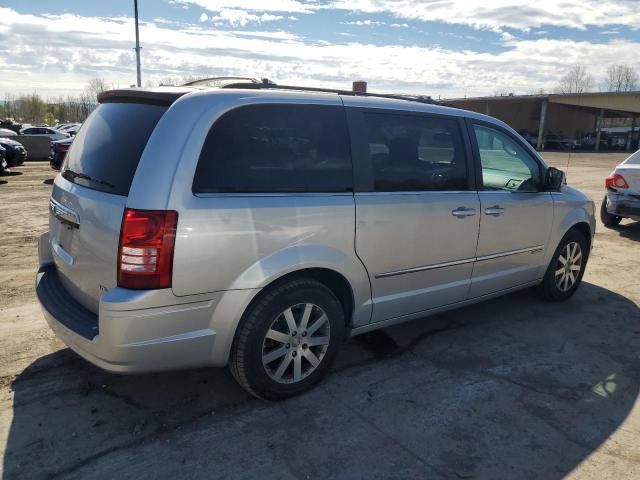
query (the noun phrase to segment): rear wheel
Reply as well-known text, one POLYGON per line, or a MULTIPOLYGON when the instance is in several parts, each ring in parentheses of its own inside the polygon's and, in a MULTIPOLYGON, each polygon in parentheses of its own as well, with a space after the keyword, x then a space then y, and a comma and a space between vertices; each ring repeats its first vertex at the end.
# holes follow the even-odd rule
POLYGON ((568 232, 561 241, 554 255, 548 268, 542 283, 539 287, 539 291, 543 298, 552 301, 562 301, 568 299, 574 294, 581 282, 586 266, 588 255, 588 246, 583 234, 579 231, 574 229, 568 232))
POLYGON ((319 382, 327 372, 336 355, 346 330, 342 306, 330 289, 315 280, 303 277, 297 277, 271 287, 252 305, 246 313, 235 340, 230 362, 230 369, 239 384, 254 396, 266 399, 279 399, 298 394, 309 389, 319 382))
POLYGON ((611 228, 618 225, 621 221, 622 217, 609 213, 607 209, 608 203, 608 199, 607 195, 605 195, 602 202, 600 212, 600 216, 601 220, 605 227, 611 228))

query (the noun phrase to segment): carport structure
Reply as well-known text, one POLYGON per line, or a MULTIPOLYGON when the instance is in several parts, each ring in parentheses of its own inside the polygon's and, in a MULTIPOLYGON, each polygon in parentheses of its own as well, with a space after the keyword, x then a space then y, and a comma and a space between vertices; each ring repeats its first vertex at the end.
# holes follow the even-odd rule
POLYGON ((593 150, 599 150, 602 130, 606 119, 621 118, 630 119, 631 128, 626 134, 626 149, 630 151, 632 142, 639 138, 636 130, 637 118, 640 114, 640 91, 632 92, 593 92, 574 94, 513 95, 454 99, 447 101, 457 107, 493 116, 502 120, 519 132, 532 132, 536 138, 529 139, 539 150, 543 150, 546 136, 552 132, 561 132, 564 137, 574 139, 595 136, 593 150))

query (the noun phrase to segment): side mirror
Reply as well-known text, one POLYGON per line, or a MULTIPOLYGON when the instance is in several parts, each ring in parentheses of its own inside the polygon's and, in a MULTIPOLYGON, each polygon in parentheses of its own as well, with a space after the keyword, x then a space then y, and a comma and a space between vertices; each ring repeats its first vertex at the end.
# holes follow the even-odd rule
POLYGON ((565 173, 561 170, 554 167, 549 167, 546 172, 545 183, 545 190, 550 191, 560 191, 561 187, 565 182, 565 173))

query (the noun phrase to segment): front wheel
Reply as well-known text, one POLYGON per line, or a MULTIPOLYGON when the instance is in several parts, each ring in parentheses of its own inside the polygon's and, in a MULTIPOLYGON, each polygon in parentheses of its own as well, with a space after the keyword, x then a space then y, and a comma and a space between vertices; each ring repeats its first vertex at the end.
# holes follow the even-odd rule
POLYGON ((609 213, 607 209, 608 199, 607 195, 605 195, 601 204, 600 213, 600 217, 602 222, 605 227, 609 228, 617 226, 621 221, 622 217, 609 213))
POLYGON ((574 294, 581 282, 586 266, 588 255, 588 248, 587 241, 582 233, 575 229, 569 231, 561 241, 553 257, 545 275, 543 281, 539 287, 539 291, 543 298, 550 301, 562 301, 568 299, 574 294))
POLYGON ((230 361, 230 370, 239 384, 254 396, 265 399, 279 399, 298 394, 313 387, 327 373, 344 337, 346 329, 342 305, 330 289, 321 283, 307 277, 297 277, 268 288, 246 312, 235 339, 230 361))

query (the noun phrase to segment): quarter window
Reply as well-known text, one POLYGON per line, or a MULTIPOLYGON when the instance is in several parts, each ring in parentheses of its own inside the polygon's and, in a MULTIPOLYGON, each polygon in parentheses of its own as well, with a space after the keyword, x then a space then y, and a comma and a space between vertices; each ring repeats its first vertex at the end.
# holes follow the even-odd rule
POLYGON ((342 192, 352 190, 352 172, 348 131, 343 107, 312 105, 284 105, 264 104, 240 107, 225 114, 213 125, 205 141, 196 171, 193 186, 194 193, 242 192, 342 192))
POLYGON ((478 146, 482 168, 483 190, 502 190, 516 192, 535 192, 539 190, 541 177, 539 164, 524 148, 506 134, 494 129, 479 125, 474 125, 474 131, 478 146))
POLYGON ((467 171, 463 143, 457 122, 451 119, 397 114, 365 113, 364 118, 368 147, 367 153, 372 172, 372 191, 423 191, 466 190, 468 186, 467 171))

